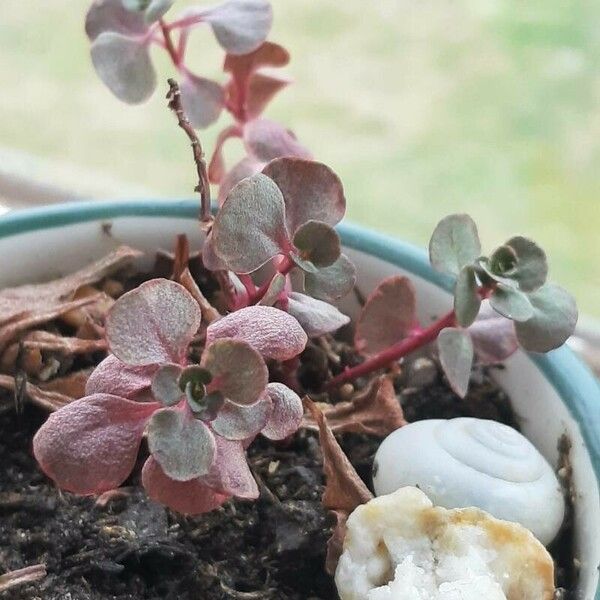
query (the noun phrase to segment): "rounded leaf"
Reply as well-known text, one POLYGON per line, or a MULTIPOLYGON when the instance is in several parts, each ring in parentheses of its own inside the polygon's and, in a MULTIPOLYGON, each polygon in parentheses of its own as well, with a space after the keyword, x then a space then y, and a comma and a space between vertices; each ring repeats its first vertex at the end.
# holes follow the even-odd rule
POLYGON ((167 362, 180 364, 185 361, 188 346, 199 328, 201 320, 201 313, 196 301, 184 287, 172 281, 164 279, 154 279, 123 295, 115 303, 109 312, 106 323, 106 334, 110 350, 123 362, 133 365, 144 365, 167 362))
POLYGON ((514 252, 516 256, 516 264, 513 273, 510 274, 510 278, 516 280, 522 290, 528 292, 536 290, 546 282, 548 271, 548 267, 546 255, 543 249, 530 239, 520 236, 516 236, 506 242, 506 246, 510 247, 514 252))
POLYGON ((416 309, 416 299, 414 286, 408 278, 403 276, 391 276, 381 282, 368 298, 357 320, 355 335, 355 347, 360 351, 369 354, 374 354, 391 346, 406 337, 417 324, 416 309))
POLYGON ((533 316, 533 308, 527 295, 514 288, 509 287, 499 283, 495 290, 490 297, 490 304, 494 310, 500 314, 514 321, 526 321, 533 316))
POLYGON ((458 275, 462 268, 474 262, 481 255, 481 246, 476 225, 470 216, 463 214, 455 214, 444 218, 436 227, 430 240, 429 247, 430 262, 436 270, 454 275, 458 275))
POLYGON ((317 337, 328 333, 332 333, 350 322, 350 318, 342 313, 334 306, 330 304, 303 294, 295 292, 291 292, 288 297, 287 312, 295 318, 309 337, 317 337))
POLYGON ((232 313, 210 324, 207 330, 207 346, 221 338, 234 338, 248 343, 266 359, 272 359, 283 361, 293 358, 303 351, 307 342, 307 335, 297 321, 290 315, 283 311, 273 307, 259 305, 247 307, 232 313))
POLYGON ((116 356, 109 354, 94 370, 86 382, 86 396, 100 393, 113 395, 136 401, 152 401, 151 385, 153 377, 159 367, 155 365, 131 366, 120 361, 116 356))
POLYGON ((153 378, 151 387, 154 398, 164 406, 171 406, 176 404, 181 400, 183 393, 179 385, 179 380, 182 370, 179 365, 167 364, 160 367, 156 372, 153 378))
POLYGON ((227 401, 211 424, 212 429, 219 435, 229 440, 241 441, 255 437, 266 425, 273 410, 273 406, 270 397, 265 394, 256 402, 249 406, 241 406, 227 401))
POLYGON ((293 241, 294 245, 299 252, 300 258, 304 261, 309 261, 317 267, 327 267, 331 265, 339 258, 341 250, 340 238, 336 231, 330 226, 325 223, 318 221, 310 220, 299 227, 294 234, 293 241))
POLYGON ((222 206, 233 187, 238 183, 244 179, 260 172, 266 164, 253 158, 247 156, 237 163, 224 175, 220 181, 218 199, 219 205, 222 206))
POLYGON ((339 258, 331 266, 322 268, 315 273, 305 273, 304 280, 304 290, 310 295, 314 297, 325 301, 332 302, 339 299, 344 296, 352 290, 356 282, 356 272, 353 263, 342 253, 339 258))
POLYGON ((520 344, 525 350, 536 352, 547 352, 561 346, 574 332, 578 316, 578 312, 575 300, 566 290, 555 284, 546 284, 528 296, 533 308, 533 315, 529 320, 515 324, 517 336, 520 344))
POLYGON ((238 273, 251 273, 277 255, 287 253, 292 247, 285 224, 283 196, 272 180, 261 174, 256 174, 241 181, 232 189, 216 216, 212 232, 212 243, 215 254, 228 265, 231 270, 238 273))
POLYGON ((221 494, 208 487, 198 479, 182 482, 169 478, 164 472, 160 465, 153 457, 149 457, 142 470, 142 483, 149 497, 153 500, 162 504, 175 511, 185 515, 196 515, 212 511, 229 499, 228 495, 221 494))
POLYGON ((148 427, 148 443, 149 451, 161 466, 167 476, 178 481, 188 481, 208 473, 215 459, 215 440, 213 434, 203 422, 193 418, 190 414, 175 408, 164 408, 155 412, 149 422, 148 427))
POLYGON ((293 233, 303 224, 311 220, 321 221, 331 226, 335 225, 344 217, 346 206, 346 201, 342 184, 338 176, 327 166, 318 162, 301 158, 281 158, 272 161, 263 169, 263 173, 272 179, 280 189, 285 202, 285 213, 289 231, 293 233))
POLYGON ((149 55, 147 44, 143 39, 129 37, 113 31, 107 31, 98 35, 92 44, 91 51, 92 62, 98 75, 115 96, 126 103, 137 104, 145 101, 151 96, 156 87, 156 74, 149 55))
POLYGON ((473 361, 474 353, 473 345, 470 336, 466 330, 455 328, 445 328, 439 333, 437 341, 441 366, 453 391, 460 397, 464 397, 468 390, 469 383, 473 361))
POLYGON ((211 373, 213 380, 209 387, 210 391, 219 390, 228 400, 241 405, 250 405, 255 403, 262 395, 268 382, 268 370, 260 354, 251 345, 238 339, 225 338, 209 342, 202 356, 201 365, 211 373))
POLYGON ((303 413, 303 406, 302 401, 298 395, 292 390, 283 384, 275 382, 271 383, 267 386, 267 393, 271 400, 273 409, 267 422, 261 433, 266 437, 272 440, 281 440, 286 438, 293 434, 299 427, 302 421, 303 413))
POLYGON ((122 0, 95 0, 90 7, 86 16, 85 25, 85 31, 91 41, 95 40, 100 34, 106 31, 111 31, 116 32, 133 37, 138 36, 142 36, 147 32, 148 28, 142 15, 138 13, 134 13, 126 9, 122 0))
POLYGON ((291 157, 310 158, 311 154, 296 138, 294 134, 290 130, 275 122, 264 118, 249 121, 244 128, 244 141, 249 155, 258 161, 267 162, 280 157, 291 157))
POLYGON ((33 440, 34 454, 43 471, 64 490, 83 495, 97 494, 118 487, 129 475, 134 467, 146 422, 150 416, 160 405, 153 403, 139 403, 107 394, 95 394, 75 401, 54 412, 36 433, 33 440))
POLYGON ((194 128, 201 129, 208 127, 218 119, 225 104, 225 100, 223 88, 217 83, 211 80, 201 77, 196 76, 190 73, 186 73, 181 82, 180 87, 181 99, 183 108, 191 124, 194 128))
POLYGON ((215 461, 208 475, 200 479, 204 484, 223 494, 249 499, 256 499, 259 495, 258 487, 249 468, 243 444, 238 441, 230 441, 220 436, 216 436, 217 447, 215 461))
POLYGON ((471 337, 478 361, 482 364, 498 364, 508 358, 519 348, 514 324, 511 320, 501 316, 490 307, 489 300, 485 300, 476 320, 467 330, 471 337))
POLYGON ((463 327, 467 327, 472 324, 478 315, 481 304, 481 298, 478 292, 478 285, 475 273, 475 269, 471 266, 465 266, 460 272, 457 278, 454 291, 454 307, 458 323, 463 327))
POLYGON ((267 0, 229 0, 211 9, 204 9, 205 20, 209 22, 219 43, 228 53, 236 55, 243 55, 253 51, 264 42, 271 28, 273 17, 271 5, 267 0))

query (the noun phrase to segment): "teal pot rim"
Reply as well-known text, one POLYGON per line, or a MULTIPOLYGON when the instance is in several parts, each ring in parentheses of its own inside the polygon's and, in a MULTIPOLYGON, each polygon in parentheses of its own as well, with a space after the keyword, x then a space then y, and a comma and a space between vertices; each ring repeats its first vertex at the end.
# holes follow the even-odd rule
MULTIPOLYGON (((169 200, 150 199, 146 200, 97 201, 68 203, 11 212, 0 217, 0 239, 22 233, 52 228, 89 221, 127 217, 154 218, 159 217, 182 218, 195 218, 198 214, 198 202, 194 200, 169 200)), ((600 384, 591 372, 568 347, 564 346, 545 355, 530 355, 536 365, 555 389, 579 426, 590 456, 597 480, 600 481, 600 384)), ((386 235, 374 232, 359 226, 345 223, 338 226, 338 231, 345 246, 381 259, 412 273, 448 291, 452 290, 453 280, 434 271, 424 250, 386 235)), ((596 594, 596 600, 600 600, 600 585, 596 594)))

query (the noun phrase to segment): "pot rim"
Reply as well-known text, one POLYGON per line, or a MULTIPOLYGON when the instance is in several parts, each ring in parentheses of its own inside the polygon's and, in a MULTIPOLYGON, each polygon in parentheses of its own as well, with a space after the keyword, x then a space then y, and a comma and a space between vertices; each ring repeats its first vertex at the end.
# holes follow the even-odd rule
MULTIPOLYGON (((160 199, 122 200, 75 202, 18 210, 0 216, 0 239, 24 233, 91 221, 127 217, 157 218, 161 217, 191 219, 198 216, 198 201, 194 199, 173 200, 160 199)), ((600 383, 585 364, 565 345, 558 349, 542 355, 529 353, 531 359, 554 388, 578 424, 587 448, 597 480, 600 484, 600 383)), ((387 235, 375 232, 354 224, 342 223, 337 228, 344 246, 374 256, 404 269, 448 292, 452 291, 453 279, 432 269, 425 250, 387 235)), ((600 600, 600 584, 596 593, 596 600, 600 600)))

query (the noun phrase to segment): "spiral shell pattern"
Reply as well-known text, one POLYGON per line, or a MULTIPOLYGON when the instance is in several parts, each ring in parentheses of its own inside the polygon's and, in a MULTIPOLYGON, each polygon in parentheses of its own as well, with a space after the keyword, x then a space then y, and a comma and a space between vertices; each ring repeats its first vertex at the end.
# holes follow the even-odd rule
POLYGON ((556 536, 564 517, 564 500, 560 485, 552 468, 531 442, 514 429, 493 421, 471 418, 459 418, 448 420, 431 420, 412 423, 394 432, 384 440, 377 452, 374 463, 373 478, 376 495, 391 493, 404 486, 418 486, 438 505, 448 508, 478 507, 499 518, 519 523, 531 530, 546 545, 556 536))

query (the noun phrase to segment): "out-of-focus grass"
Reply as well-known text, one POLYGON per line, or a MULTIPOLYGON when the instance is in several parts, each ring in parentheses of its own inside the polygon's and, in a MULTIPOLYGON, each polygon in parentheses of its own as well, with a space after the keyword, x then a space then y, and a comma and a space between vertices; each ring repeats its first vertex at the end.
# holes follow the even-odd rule
MULTIPOLYGON (((424 245, 438 218, 450 212, 466 211, 474 216, 489 247, 516 232, 533 236, 550 252, 553 278, 575 292, 583 310, 600 317, 600 96, 600 4, 583 0, 532 0, 524 4, 515 0, 426 0, 422 2, 343 0, 275 0, 275 27, 271 38, 287 45, 294 56, 289 70, 297 82, 270 107, 269 116, 289 125, 320 159, 336 168, 345 183, 351 219, 424 245)), ((162 92, 142 107, 126 107, 115 100, 96 78, 89 63, 88 46, 81 27, 87 2, 25 0, 2 3, 0 10, 0 144, 112 174, 116 179, 144 186, 158 195, 188 196, 194 182, 187 146, 166 110, 162 92)), ((192 59, 208 76, 218 76, 220 55, 207 30, 196 32, 192 59)), ((202 135, 207 149, 212 146, 217 126, 202 135)), ((172 74, 165 62, 159 60, 163 75, 172 74)))

